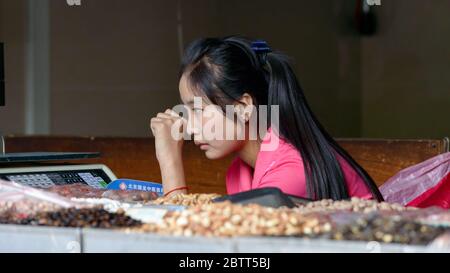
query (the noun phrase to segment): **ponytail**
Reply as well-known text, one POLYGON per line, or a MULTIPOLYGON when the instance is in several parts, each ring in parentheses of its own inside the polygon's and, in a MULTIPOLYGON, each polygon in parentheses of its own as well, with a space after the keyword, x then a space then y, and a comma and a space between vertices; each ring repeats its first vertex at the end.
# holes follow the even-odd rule
POLYGON ((279 134, 283 137, 297 149, 301 155, 303 160, 308 194, 310 198, 317 199, 330 198, 336 200, 346 199, 350 198, 344 174, 338 159, 338 155, 348 162, 357 172, 363 179, 366 185, 370 190, 375 198, 381 201, 382 197, 373 181, 370 177, 351 157, 345 150, 340 147, 334 139, 330 136, 319 122, 311 110, 306 100, 296 77, 285 56, 277 53, 268 53, 266 58, 269 69, 270 77, 268 93, 268 105, 279 105, 279 110, 284 116, 280 119, 279 130, 279 134))

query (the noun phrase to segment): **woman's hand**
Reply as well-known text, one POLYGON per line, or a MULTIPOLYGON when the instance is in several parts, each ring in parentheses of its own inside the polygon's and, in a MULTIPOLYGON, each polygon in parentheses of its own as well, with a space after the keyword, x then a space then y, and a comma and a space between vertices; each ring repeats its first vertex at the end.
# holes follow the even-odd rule
MULTIPOLYGON (((182 149, 184 140, 183 137, 183 130, 185 127, 186 121, 181 118, 180 116, 170 109, 167 109, 164 113, 160 113, 155 117, 151 119, 151 127, 155 140, 155 145, 156 155, 160 166, 162 179, 163 188, 166 193, 176 188, 182 187, 186 186, 182 158, 182 149)), ((182 191, 173 191, 176 193, 187 192, 184 190, 182 191)))
POLYGON ((157 116, 151 119, 151 129, 155 138, 155 143, 156 155, 159 162, 161 164, 169 163, 173 161, 181 159, 183 142, 183 129, 185 122, 180 116, 170 109, 168 109, 163 113, 158 113, 157 116))

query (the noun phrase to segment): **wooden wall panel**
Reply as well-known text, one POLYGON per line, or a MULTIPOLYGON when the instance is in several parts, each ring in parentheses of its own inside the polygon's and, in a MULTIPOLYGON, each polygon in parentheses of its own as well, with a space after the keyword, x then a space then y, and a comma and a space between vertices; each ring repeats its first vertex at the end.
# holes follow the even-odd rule
MULTIPOLYGON (((100 137, 96 138, 84 137, 7 137, 6 142, 6 152, 58 151, 89 152, 100 152, 102 158, 76 161, 70 163, 103 163, 110 167, 118 177, 144 180, 157 182, 161 181, 159 166, 155 155, 154 142, 153 138, 132 138, 100 137)), ((374 179, 379 187, 390 177, 402 169, 415 164, 442 153, 448 151, 448 139, 438 140, 375 140, 353 139, 342 139, 338 141, 368 172, 374 179)), ((225 172, 231 161, 231 157, 218 160, 208 160, 201 151, 191 141, 185 143, 183 154, 186 178, 192 192, 208 192, 225 193, 225 172)))

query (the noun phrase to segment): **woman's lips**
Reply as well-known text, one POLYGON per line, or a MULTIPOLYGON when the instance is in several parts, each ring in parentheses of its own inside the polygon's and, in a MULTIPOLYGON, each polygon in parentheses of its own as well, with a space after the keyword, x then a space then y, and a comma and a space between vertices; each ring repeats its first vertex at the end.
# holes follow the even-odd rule
POLYGON ((196 143, 197 147, 198 145, 200 149, 203 150, 207 150, 209 147, 210 146, 206 143, 196 143))
POLYGON ((200 147, 201 150, 207 150, 209 147, 209 145, 207 144, 201 144, 200 147))

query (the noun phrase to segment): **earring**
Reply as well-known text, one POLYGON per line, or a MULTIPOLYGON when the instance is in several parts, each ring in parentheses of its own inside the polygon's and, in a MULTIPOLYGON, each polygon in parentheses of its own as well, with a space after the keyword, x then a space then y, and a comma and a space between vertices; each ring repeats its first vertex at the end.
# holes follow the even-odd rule
POLYGON ((248 113, 244 113, 243 118, 244 121, 247 122, 249 121, 249 117, 248 113))

